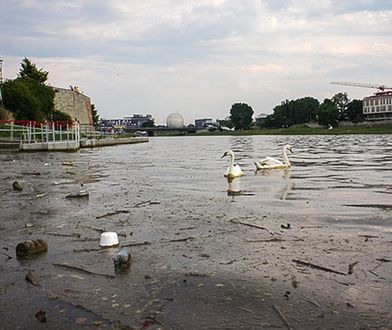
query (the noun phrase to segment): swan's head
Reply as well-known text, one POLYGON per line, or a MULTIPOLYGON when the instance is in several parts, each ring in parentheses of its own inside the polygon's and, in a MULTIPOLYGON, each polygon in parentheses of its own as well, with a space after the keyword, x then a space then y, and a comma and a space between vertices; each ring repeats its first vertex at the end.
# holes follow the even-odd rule
POLYGON ((222 156, 220 157, 223 158, 227 156, 232 157, 234 157, 234 152, 231 150, 226 150, 222 156))
POLYGON ((291 152, 292 153, 293 153, 292 146, 288 144, 286 146, 285 144, 285 149, 291 152))

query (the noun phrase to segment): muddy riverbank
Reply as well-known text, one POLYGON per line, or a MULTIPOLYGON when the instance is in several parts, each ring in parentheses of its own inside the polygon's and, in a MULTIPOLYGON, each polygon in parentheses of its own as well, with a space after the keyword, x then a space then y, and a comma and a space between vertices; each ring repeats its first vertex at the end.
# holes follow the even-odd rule
POLYGON ((35 153, 25 154, 4 151, 0 154, 1 180, 0 230, 1 250, 0 298, 2 305, 0 319, 6 329, 75 329, 79 328, 164 329, 389 329, 392 319, 390 304, 392 271, 391 198, 392 144, 389 139, 380 141, 387 150, 366 152, 357 144, 348 149, 347 140, 314 142, 295 137, 290 142, 294 147, 293 170, 254 174, 252 159, 263 152, 274 153, 274 148, 283 143, 278 139, 248 138, 199 138, 153 138, 148 144, 111 147, 68 154, 35 153), (241 194, 234 196, 227 195, 228 184, 222 175, 228 163, 218 157, 229 147, 235 150, 246 175, 240 179, 241 194), (15 245, 27 239, 44 239, 48 244, 48 251, 29 259, 16 258, 15 245), (129 271, 115 272, 113 257, 122 245, 128 247, 133 258, 129 271), (99 245, 99 238, 102 231, 118 232, 120 247, 103 249, 99 245), (81 191, 88 190, 89 197, 66 198, 81 191), (24 278, 29 272, 35 276, 36 286, 24 278), (13 190, 12 183, 19 180, 24 190, 13 190), (39 310, 46 314, 46 322, 39 321, 39 310), (380 165, 375 157, 384 160, 380 165))

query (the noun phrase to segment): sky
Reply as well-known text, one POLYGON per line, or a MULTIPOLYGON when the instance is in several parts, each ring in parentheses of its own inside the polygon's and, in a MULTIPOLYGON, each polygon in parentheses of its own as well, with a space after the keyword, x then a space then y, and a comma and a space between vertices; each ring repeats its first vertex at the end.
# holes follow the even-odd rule
POLYGON ((360 99, 373 93, 376 89, 336 85, 330 82, 349 82, 392 86, 392 1, 388 0, 208 0, 28 0, 0 0, 0 57, 3 61, 3 78, 15 79, 20 69, 20 63, 26 56, 39 68, 49 72, 48 84, 65 89, 72 85, 91 98, 101 118, 120 118, 134 114, 152 114, 156 124, 163 124, 170 113, 179 112, 187 124, 199 118, 225 119, 234 103, 245 103, 253 107, 255 117, 261 113, 272 113, 274 107, 284 101, 310 96, 322 101, 340 92, 347 92, 350 99, 360 99))

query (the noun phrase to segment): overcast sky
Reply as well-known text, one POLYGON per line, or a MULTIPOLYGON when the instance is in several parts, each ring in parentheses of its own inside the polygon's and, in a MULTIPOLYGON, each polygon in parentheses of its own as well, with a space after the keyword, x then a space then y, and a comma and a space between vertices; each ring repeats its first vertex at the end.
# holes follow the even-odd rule
POLYGON ((179 112, 188 124, 199 118, 223 119, 228 116, 232 103, 243 102, 249 104, 257 115, 261 113, 272 113, 273 107, 285 100, 311 96, 321 101, 345 90, 351 99, 362 98, 377 90, 333 85, 331 81, 343 81, 392 85, 392 0, 386 0, 197 0, 60 0, 0 0, 1 23, 0 34, 0 56, 3 60, 3 77, 10 79, 15 78, 20 68, 20 63, 25 56, 49 73, 49 83, 53 86, 65 88, 75 84, 95 105, 101 118, 119 118, 137 113, 152 114, 158 124, 163 124, 170 113, 179 112))

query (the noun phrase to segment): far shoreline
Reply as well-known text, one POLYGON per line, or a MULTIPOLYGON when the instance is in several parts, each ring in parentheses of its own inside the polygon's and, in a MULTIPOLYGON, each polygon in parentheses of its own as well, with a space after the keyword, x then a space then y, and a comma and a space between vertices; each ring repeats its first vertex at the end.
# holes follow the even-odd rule
POLYGON ((247 130, 225 131, 209 131, 194 133, 183 133, 175 132, 167 133, 157 132, 157 136, 210 136, 245 135, 338 135, 361 134, 392 134, 392 123, 388 124, 376 124, 370 123, 367 125, 345 126, 341 126, 330 129, 317 127, 310 127, 306 125, 294 125, 287 128, 272 129, 256 128, 247 130))

